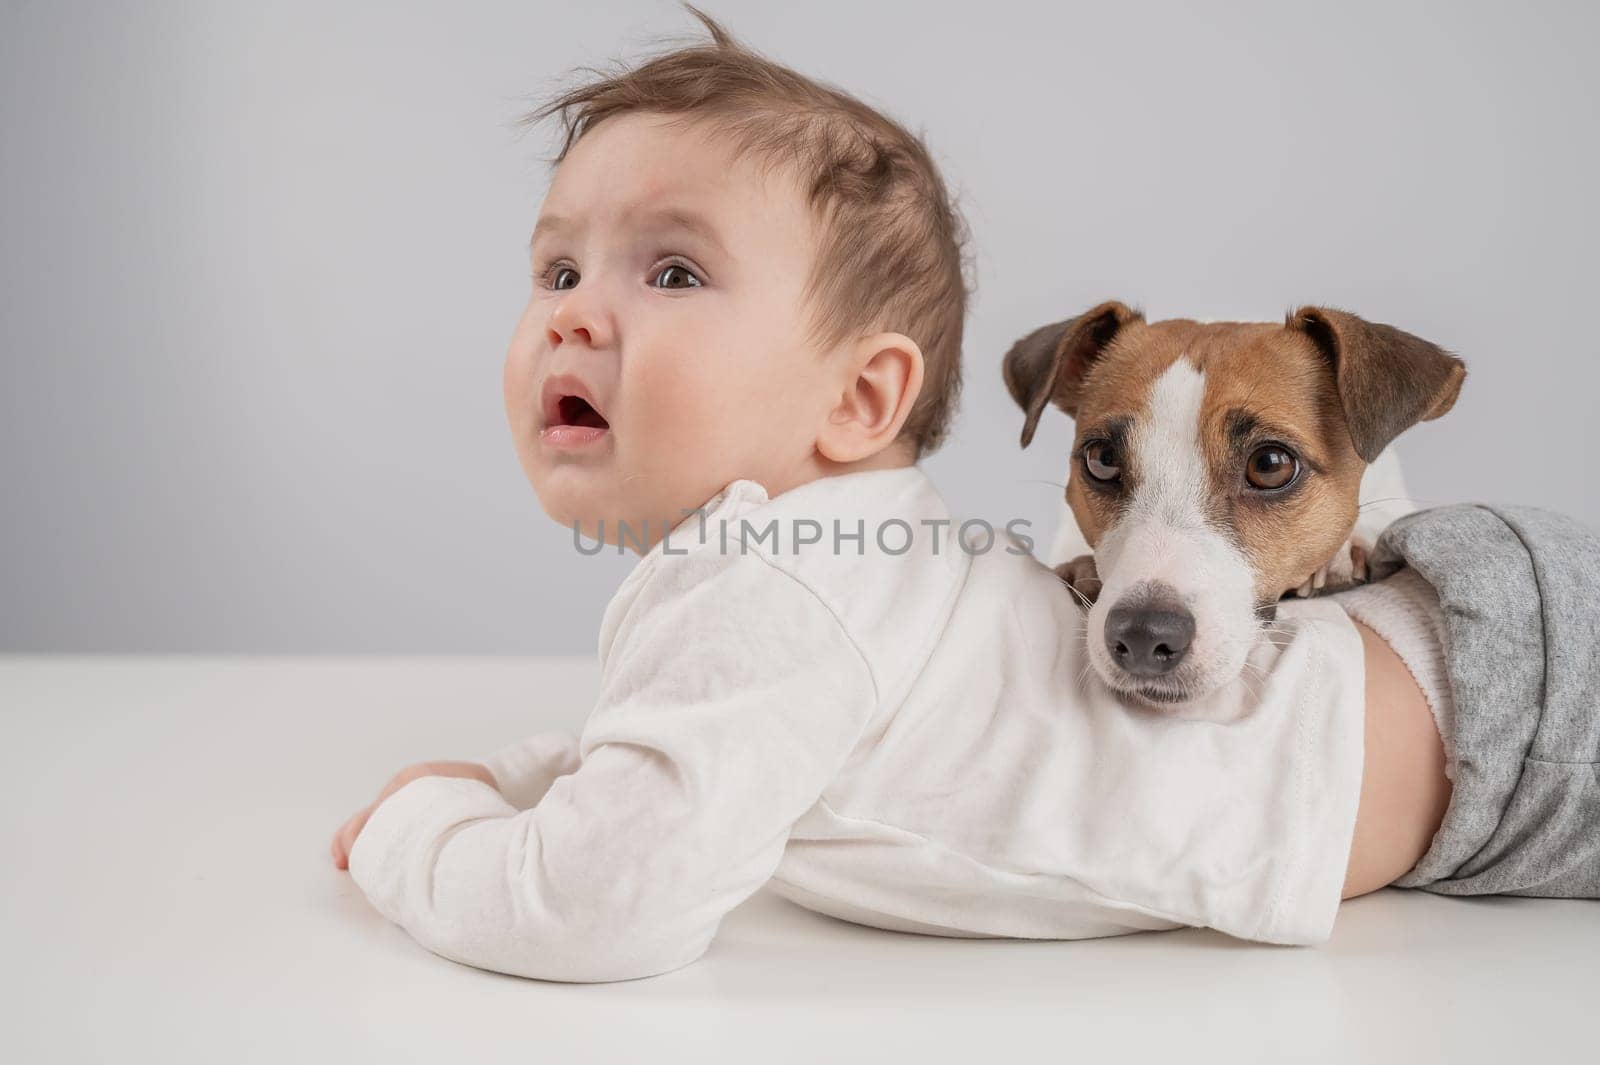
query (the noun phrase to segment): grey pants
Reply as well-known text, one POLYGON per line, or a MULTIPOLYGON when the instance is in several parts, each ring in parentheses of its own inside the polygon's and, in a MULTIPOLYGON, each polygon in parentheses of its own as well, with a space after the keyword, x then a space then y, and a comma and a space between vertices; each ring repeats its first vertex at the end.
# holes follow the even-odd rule
POLYGON ((1437 591, 1445 616, 1447 670, 1456 706, 1452 797, 1445 818, 1426 855, 1396 885, 1452 895, 1485 894, 1600 898, 1600 535, 1570 518, 1533 508, 1459 505, 1418 512, 1399 520, 1382 535, 1369 564, 1373 580, 1409 565, 1437 591))

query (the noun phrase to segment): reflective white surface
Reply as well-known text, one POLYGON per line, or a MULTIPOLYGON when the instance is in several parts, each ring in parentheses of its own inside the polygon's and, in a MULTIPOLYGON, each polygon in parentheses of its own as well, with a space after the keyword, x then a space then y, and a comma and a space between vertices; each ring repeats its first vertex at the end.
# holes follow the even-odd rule
POLYGON ((521 732, 580 725, 598 676, 589 661, 488 658, 0 658, 0 1052, 13 1061, 515 1060, 520 1061, 964 1061, 1006 1055, 1020 1060, 1425 1061, 1584 1060, 1593 1053, 1593 1012, 1600 968, 1600 903, 1511 899, 1456 900, 1389 890, 1345 906, 1331 944, 1317 949, 1262 948, 1199 930, 1078 943, 950 940, 896 934, 837 923, 762 892, 733 913, 703 960, 665 976, 614 985, 551 985, 472 970, 433 956, 374 913, 327 853, 333 829, 404 763, 427 758, 478 757, 521 732))

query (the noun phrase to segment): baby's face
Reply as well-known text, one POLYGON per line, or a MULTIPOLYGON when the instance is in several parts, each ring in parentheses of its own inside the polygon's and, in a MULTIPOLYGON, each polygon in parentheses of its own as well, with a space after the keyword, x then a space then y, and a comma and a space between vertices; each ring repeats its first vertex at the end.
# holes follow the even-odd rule
POLYGON ((815 458, 817 430, 836 400, 836 352, 819 349, 808 336, 806 288, 813 255, 813 219, 792 175, 737 157, 715 134, 656 115, 630 115, 604 121, 574 146, 557 170, 533 235, 533 288, 505 358, 504 389, 509 424, 523 468, 548 515, 593 537, 604 520, 604 539, 615 544, 620 521, 650 542, 736 478, 756 479, 775 494, 804 481, 815 458))

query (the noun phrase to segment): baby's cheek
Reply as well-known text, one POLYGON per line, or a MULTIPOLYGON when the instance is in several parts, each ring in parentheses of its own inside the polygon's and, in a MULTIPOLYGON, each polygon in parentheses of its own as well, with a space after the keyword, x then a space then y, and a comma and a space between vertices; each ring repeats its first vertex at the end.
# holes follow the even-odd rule
POLYGON ((627 384, 627 422, 618 436, 620 473, 634 502, 650 514, 668 514, 675 518, 697 506, 737 478, 753 474, 749 456, 760 447, 760 427, 751 425, 751 413, 736 379, 705 372, 706 365, 658 364, 635 366, 636 374, 627 384))
POLYGON ((524 316, 513 336, 503 364, 502 387, 507 413, 514 427, 526 422, 537 415, 536 368, 528 316, 524 316))
POLYGON ((727 418, 727 411, 719 409, 718 403, 724 383, 688 364, 689 360, 674 364, 664 360, 640 367, 633 381, 629 382, 627 402, 630 424, 626 429, 648 446, 671 444, 698 451, 716 439, 727 418))
POLYGON ((524 382, 522 373, 517 366, 515 360, 508 356, 503 369, 502 384, 503 396, 507 418, 513 428, 518 427, 526 417, 525 413, 529 408, 531 387, 524 382))

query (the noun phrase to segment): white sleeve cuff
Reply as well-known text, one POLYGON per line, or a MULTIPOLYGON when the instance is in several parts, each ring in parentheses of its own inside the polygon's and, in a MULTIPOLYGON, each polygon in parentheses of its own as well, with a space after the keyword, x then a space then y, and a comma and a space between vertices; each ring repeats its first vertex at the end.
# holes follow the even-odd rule
POLYGON ((1446 656, 1446 625, 1443 611, 1436 590, 1414 570, 1407 566, 1383 581, 1362 585, 1333 598, 1355 620, 1369 627, 1394 650, 1422 691, 1435 720, 1446 754, 1446 774, 1454 771, 1455 706, 1446 656))
POLYGON ((439 846, 454 829, 482 819, 513 816, 518 812, 502 796, 481 780, 437 776, 417 778, 393 793, 375 809, 351 848, 348 866, 351 877, 381 914, 404 927, 410 927, 406 898, 428 898, 431 893, 425 884, 407 885, 407 875, 427 874, 434 863, 415 859, 414 851, 439 846))

